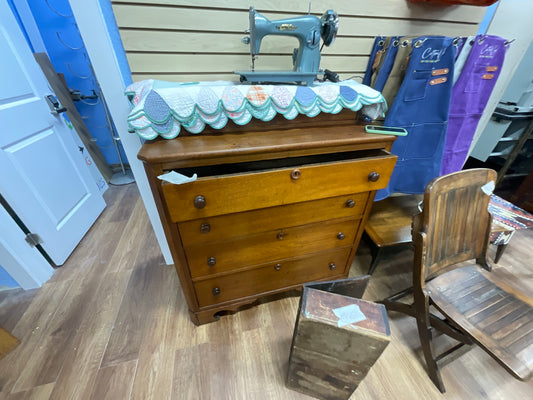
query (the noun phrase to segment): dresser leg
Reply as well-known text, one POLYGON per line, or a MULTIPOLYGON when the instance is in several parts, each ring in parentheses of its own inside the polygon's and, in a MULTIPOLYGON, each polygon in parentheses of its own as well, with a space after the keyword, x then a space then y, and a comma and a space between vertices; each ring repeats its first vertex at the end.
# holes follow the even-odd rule
POLYGON ((191 321, 196 325, 201 325, 209 323, 218 321, 220 318, 220 316, 216 314, 221 311, 217 310, 195 312, 189 309, 189 313, 191 321))

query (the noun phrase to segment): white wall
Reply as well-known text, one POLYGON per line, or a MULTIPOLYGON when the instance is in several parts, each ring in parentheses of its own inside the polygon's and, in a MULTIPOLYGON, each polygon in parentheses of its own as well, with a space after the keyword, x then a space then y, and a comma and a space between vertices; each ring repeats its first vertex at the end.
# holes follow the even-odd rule
MULTIPOLYGON (((248 0, 222 0, 213 2, 209 0, 111 0, 134 80, 153 79, 186 82, 216 80, 220 79, 238 81, 238 76, 231 71, 250 69, 249 47, 240 42, 245 30, 249 28, 249 6, 254 5, 255 9, 270 20, 300 16, 308 12, 309 0, 276 0, 252 2, 248 0)), ((334 9, 339 15, 339 26, 337 38, 331 46, 323 48, 321 66, 339 73, 341 80, 364 74, 374 37, 380 35, 434 35, 465 36, 475 34, 485 13, 485 7, 463 6, 446 6, 430 4, 411 3, 406 0, 371 0, 364 1, 342 0, 311 2, 311 13, 319 17, 328 9, 334 9)), ((262 42, 260 54, 255 66, 259 70, 292 70, 292 51, 299 44, 295 38, 275 36, 266 36, 262 42)))

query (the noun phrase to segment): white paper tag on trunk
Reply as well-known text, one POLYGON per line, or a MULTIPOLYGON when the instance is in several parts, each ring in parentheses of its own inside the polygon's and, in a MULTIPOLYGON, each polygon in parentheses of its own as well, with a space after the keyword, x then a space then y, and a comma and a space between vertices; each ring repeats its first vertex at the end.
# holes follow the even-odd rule
POLYGON ((339 318, 338 323, 338 327, 340 327, 361 321, 366 319, 365 315, 360 310, 359 306, 354 304, 343 307, 333 309, 334 314, 339 318))

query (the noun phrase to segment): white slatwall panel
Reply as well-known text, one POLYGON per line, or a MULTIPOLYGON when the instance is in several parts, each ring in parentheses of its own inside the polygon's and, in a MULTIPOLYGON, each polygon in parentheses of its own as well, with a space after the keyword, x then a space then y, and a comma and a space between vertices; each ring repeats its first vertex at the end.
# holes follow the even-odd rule
MULTIPOLYGON (((237 81, 238 77, 231 72, 235 70, 246 70, 250 68, 249 47, 241 43, 244 30, 248 28, 248 9, 251 4, 263 15, 271 20, 306 14, 309 1, 298 0, 289 2, 285 0, 260 1, 254 4, 248 0, 191 1, 171 0, 112 0, 113 8, 133 76, 134 81, 151 78, 175 81, 188 81, 224 79, 237 81)), ((341 0, 314 2, 311 12, 318 16, 330 8, 338 12, 340 20, 338 37, 330 48, 324 47, 321 67, 339 72, 342 78, 363 74, 374 37, 378 35, 416 35, 429 34, 455 36, 463 36, 476 33, 485 11, 485 7, 461 6, 439 6, 411 3, 406 0, 341 0)), ((256 69, 272 69, 285 70, 292 69, 291 53, 298 43, 295 38, 267 37, 261 45, 261 53, 256 63, 256 69)))

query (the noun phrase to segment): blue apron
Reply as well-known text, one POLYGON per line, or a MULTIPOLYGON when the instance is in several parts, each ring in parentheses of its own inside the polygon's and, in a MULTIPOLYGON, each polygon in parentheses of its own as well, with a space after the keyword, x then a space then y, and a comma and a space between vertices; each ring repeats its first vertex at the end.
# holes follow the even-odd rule
POLYGON ((408 132, 407 136, 397 138, 392 147, 392 153, 399 157, 391 177, 388 187, 377 192, 376 200, 384 199, 394 192, 414 194, 423 193, 428 182, 439 175, 443 155, 452 87, 456 47, 453 43, 455 38, 436 36, 425 36, 413 39, 411 56, 404 80, 385 120, 384 126, 404 127, 408 132))
POLYGON ((370 86, 373 69, 373 67, 375 60, 377 52, 383 50, 385 39, 382 35, 375 38, 375 39, 370 56, 365 74, 362 83, 365 85, 370 86))
POLYGON ((390 43, 386 52, 384 61, 380 69, 378 74, 373 88, 381 92, 383 89, 391 71, 394 63, 395 58, 399 48, 401 36, 392 37, 390 43))

